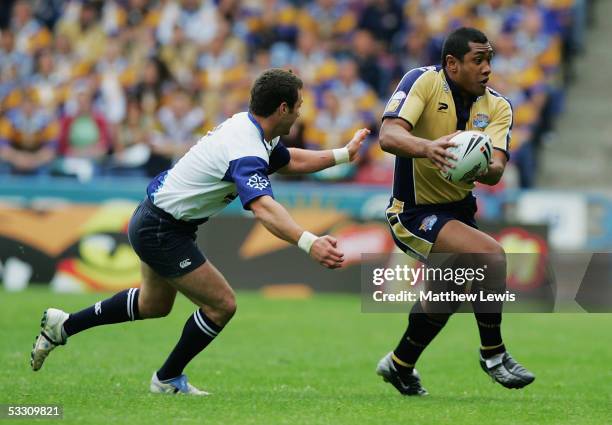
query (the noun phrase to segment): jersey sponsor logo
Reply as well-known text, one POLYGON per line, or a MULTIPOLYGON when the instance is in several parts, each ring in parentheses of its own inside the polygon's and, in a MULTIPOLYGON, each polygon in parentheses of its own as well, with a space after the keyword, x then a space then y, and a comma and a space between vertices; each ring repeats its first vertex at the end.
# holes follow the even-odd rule
POLYGON ((432 229, 434 225, 437 221, 437 216, 435 215, 431 215, 424 218, 420 226, 419 225, 419 230, 424 231, 428 231, 432 229))
POLYGON ((385 112, 394 112, 397 110, 403 99, 405 99, 407 95, 404 91, 400 90, 394 93, 394 94, 389 101, 385 110, 385 112))
POLYGON ((481 113, 477 113, 474 119, 473 120, 473 126, 476 128, 482 129, 486 128, 489 124, 489 117, 487 114, 481 113))
POLYGON ((269 180, 266 179, 262 177, 257 174, 253 174, 249 179, 247 182, 247 186, 248 186, 255 189, 262 190, 269 186, 269 180))
POLYGON ((182 270, 183 269, 191 265, 191 260, 188 258, 183 260, 179 263, 179 266, 182 270))
POLYGON ((101 301, 99 301, 95 303, 94 310, 95 315, 98 316, 102 313, 101 301))
POLYGON ((437 111, 440 112, 446 112, 448 109, 448 104, 443 102, 438 102, 438 107, 437 111))
POLYGON ((401 102, 401 100, 393 99, 391 100, 390 100, 385 110, 385 112, 395 112, 398 108, 401 102))
POLYGON ((395 99, 400 100, 404 99, 407 95, 404 91, 400 90, 396 92, 395 92, 391 99, 395 99))

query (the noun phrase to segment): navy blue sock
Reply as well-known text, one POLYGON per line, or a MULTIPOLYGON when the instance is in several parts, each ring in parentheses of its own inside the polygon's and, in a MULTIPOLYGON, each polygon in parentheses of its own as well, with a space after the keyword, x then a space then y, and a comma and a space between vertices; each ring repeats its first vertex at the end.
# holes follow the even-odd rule
POLYGON ((438 314, 435 318, 428 315, 424 312, 420 302, 416 302, 413 306, 409 318, 409 323, 407 329, 395 350, 393 351, 392 360, 400 376, 411 374, 415 364, 421 354, 442 329, 445 325, 451 314, 446 315, 438 314))
POLYGON ((505 346, 504 346, 501 334, 501 329, 502 313, 475 313, 481 341, 481 353, 484 358, 489 358, 495 355, 505 352, 505 346))
POLYGON ((181 336, 177 344, 163 365, 157 373, 158 379, 162 381, 177 377, 182 374, 183 370, 190 361, 207 346, 208 346, 223 328, 217 325, 205 315, 203 311, 198 309, 186 322, 181 336))
POLYGON ((116 294, 112 297, 103 301, 100 301, 89 307, 76 313, 71 314, 62 327, 68 336, 73 335, 89 328, 102 325, 118 323, 140 319, 138 308, 138 304, 139 288, 131 288, 116 294))

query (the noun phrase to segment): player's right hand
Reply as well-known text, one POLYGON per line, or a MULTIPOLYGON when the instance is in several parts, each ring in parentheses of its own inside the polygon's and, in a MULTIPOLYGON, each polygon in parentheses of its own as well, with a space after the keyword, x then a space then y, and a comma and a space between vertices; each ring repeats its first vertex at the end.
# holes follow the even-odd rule
POLYGON ((462 131, 457 131, 451 134, 443 136, 425 145, 425 151, 426 157, 431 160, 432 163, 443 172, 447 172, 449 168, 454 168, 454 165, 448 161, 450 159, 457 160, 456 156, 448 151, 446 150, 450 147, 456 146, 458 145, 450 140, 462 131))
POLYGON ((344 255, 341 251, 337 249, 337 240, 331 236, 326 235, 316 239, 311 248, 309 254, 313 258, 323 266, 332 269, 341 267, 344 260, 344 255))

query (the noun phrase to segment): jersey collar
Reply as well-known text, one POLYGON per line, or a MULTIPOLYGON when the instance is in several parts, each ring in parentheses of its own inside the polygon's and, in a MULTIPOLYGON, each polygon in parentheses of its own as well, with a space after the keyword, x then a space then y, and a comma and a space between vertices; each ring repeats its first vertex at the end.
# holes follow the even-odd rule
POLYGON ((471 96, 467 97, 467 104, 464 102, 466 98, 459 87, 452 80, 447 74, 445 69, 443 69, 443 75, 446 82, 451 91, 455 108, 457 119, 457 130, 465 130, 470 116, 471 107, 478 98, 477 96, 471 96))
MULTIPOLYGON (((449 87, 454 98, 458 100, 465 100, 466 98, 459 87, 448 75, 445 69, 443 69, 444 77, 449 87)), ((467 98, 470 106, 477 100, 478 96, 469 95, 467 98)), ((463 104, 463 102, 460 103, 463 104)))
POLYGON ((260 124, 250 112, 247 112, 249 120, 253 123, 259 132, 261 139, 261 141, 266 149, 266 150, 269 154, 271 150, 271 143, 268 143, 265 139, 264 135, 264 131, 260 124))

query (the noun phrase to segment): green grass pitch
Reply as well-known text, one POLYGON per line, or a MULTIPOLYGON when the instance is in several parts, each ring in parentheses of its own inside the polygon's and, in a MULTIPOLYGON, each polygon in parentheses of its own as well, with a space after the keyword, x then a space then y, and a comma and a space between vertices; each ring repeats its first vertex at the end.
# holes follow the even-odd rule
POLYGON ((104 297, 99 295, 63 295, 33 289, 19 293, 0 292, 0 404, 62 404, 65 413, 61 423, 96 424, 305 424, 612 424, 612 355, 611 342, 612 315, 562 314, 506 315, 504 319, 505 342, 514 356, 537 374, 536 382, 523 390, 507 390, 491 382, 479 368, 477 357, 478 337, 473 317, 466 314, 455 316, 422 357, 418 367, 430 396, 418 399, 403 397, 373 373, 378 359, 394 347, 404 328, 406 316, 395 314, 362 314, 357 296, 341 295, 317 295, 307 300, 271 300, 254 293, 238 292, 238 314, 217 340, 185 370, 193 384, 214 393, 208 398, 163 396, 147 393, 150 377, 174 345, 193 306, 180 296, 171 315, 165 318, 96 328, 72 338, 67 345, 53 352, 40 372, 30 371, 29 355, 43 309, 51 305, 73 312, 104 297))

